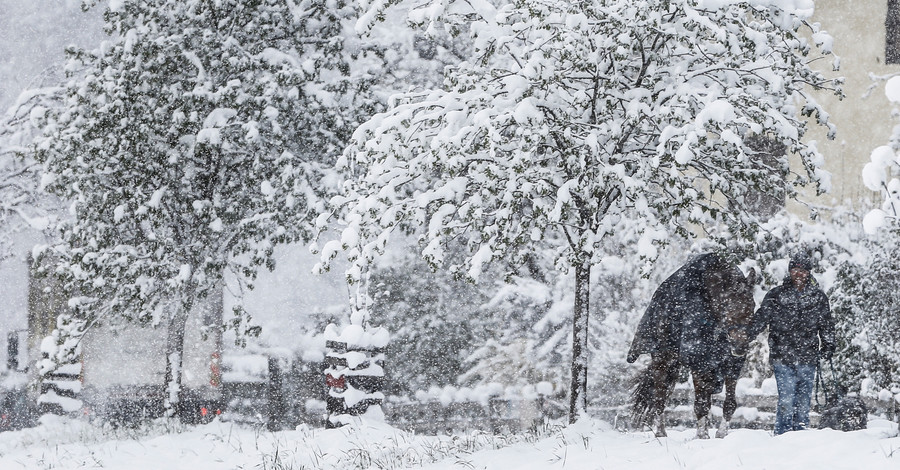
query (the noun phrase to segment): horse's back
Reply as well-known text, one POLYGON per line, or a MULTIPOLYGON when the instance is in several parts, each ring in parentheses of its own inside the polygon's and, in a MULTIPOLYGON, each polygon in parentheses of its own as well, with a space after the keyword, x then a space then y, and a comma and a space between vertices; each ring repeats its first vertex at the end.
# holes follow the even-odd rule
POLYGON ((628 362, 633 362, 642 354, 651 354, 676 351, 680 350, 685 319, 690 317, 691 312, 707 311, 702 279, 703 273, 709 267, 713 254, 705 254, 693 258, 671 275, 657 288, 639 323, 628 357, 628 362))

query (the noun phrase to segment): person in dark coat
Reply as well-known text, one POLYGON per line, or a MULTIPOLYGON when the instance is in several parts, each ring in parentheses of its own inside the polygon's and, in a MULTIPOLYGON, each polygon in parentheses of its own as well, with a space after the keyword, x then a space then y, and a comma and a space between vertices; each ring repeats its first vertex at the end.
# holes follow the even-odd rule
POLYGON ((768 327, 769 359, 774 371, 778 392, 778 401, 774 434, 779 435, 788 431, 805 429, 808 425, 813 383, 819 358, 830 359, 835 349, 834 325, 827 296, 810 273, 813 268, 812 260, 804 254, 792 256, 789 263, 789 272, 783 283, 769 291, 754 316, 750 333, 752 338, 768 327))

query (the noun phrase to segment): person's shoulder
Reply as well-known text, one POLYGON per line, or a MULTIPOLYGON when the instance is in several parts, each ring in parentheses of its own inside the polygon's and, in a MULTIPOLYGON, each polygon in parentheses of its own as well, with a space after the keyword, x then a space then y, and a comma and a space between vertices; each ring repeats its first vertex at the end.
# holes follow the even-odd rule
POLYGON ((830 303, 828 296, 824 289, 818 286, 817 291, 817 295, 819 302, 826 305, 830 303))
POLYGON ((827 297, 826 293, 824 289, 817 279, 810 277, 810 284, 814 289, 814 293, 817 295, 821 297, 827 297))

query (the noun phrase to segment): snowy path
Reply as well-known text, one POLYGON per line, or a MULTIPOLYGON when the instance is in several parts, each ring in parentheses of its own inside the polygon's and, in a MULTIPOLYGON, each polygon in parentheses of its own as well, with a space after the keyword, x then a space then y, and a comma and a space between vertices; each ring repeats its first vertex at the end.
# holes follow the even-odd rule
MULTIPOLYGON (((670 438, 656 439, 650 434, 626 434, 595 429, 570 429, 563 432, 567 439, 567 445, 560 439, 546 439, 534 445, 518 445, 498 451, 483 451, 468 458, 469 468, 508 469, 614 469, 645 470, 679 469, 714 470, 737 469, 842 469, 855 470, 900 469, 900 440, 897 436, 897 424, 884 421, 875 421, 869 430, 847 433, 829 430, 817 430, 787 434, 775 438, 765 431, 753 430, 735 430, 724 440, 695 440, 693 431, 670 431, 670 438)), ((448 469, 463 468, 453 462, 445 461, 425 468, 432 469, 448 469)))
POLYGON ((183 469, 196 470, 243 469, 475 469, 518 470, 541 469, 617 469, 640 470, 690 469, 704 470, 745 469, 838 469, 895 470, 900 468, 900 440, 896 423, 874 419, 867 430, 845 433, 829 430, 813 430, 774 437, 764 430, 736 430, 724 440, 692 440, 693 431, 671 431, 669 438, 655 439, 648 433, 619 433, 600 421, 587 421, 537 438, 533 436, 497 437, 479 433, 452 437, 415 436, 381 424, 365 424, 338 430, 305 429, 274 433, 216 423, 168 434, 162 426, 137 433, 130 431, 102 431, 77 421, 46 418, 38 428, 0 434, 0 469, 74 469, 95 468, 131 470, 183 469))

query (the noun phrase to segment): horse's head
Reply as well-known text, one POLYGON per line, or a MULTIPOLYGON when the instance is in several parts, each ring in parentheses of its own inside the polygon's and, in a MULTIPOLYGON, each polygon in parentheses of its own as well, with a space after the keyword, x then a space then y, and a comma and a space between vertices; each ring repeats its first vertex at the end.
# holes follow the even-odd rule
POLYGON ((708 285, 709 289, 710 299, 719 319, 719 326, 726 334, 727 341, 731 354, 741 356, 746 355, 751 339, 748 334, 751 318, 755 309, 754 294, 754 286, 757 280, 757 275, 755 269, 751 269, 748 275, 744 276, 742 272, 735 266, 729 266, 712 277, 708 285))

